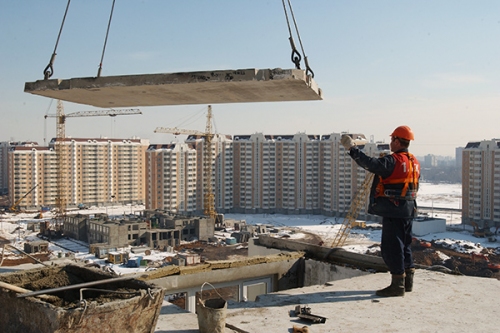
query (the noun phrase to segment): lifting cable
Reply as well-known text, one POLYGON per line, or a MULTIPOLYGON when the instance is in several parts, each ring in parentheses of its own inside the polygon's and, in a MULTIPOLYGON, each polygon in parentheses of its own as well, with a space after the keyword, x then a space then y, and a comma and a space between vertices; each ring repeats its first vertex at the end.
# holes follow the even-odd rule
MULTIPOLYGON (((297 50, 293 38, 287 11, 285 3, 285 0, 282 0, 282 2, 286 19, 290 37, 289 38, 290 44, 292 49, 291 60, 296 65, 296 69, 300 69, 301 54, 297 50)), ((292 17, 303 55, 304 55, 304 60, 306 68, 306 75, 310 74, 313 79, 314 77, 314 73, 309 66, 307 56, 306 56, 296 21, 294 15, 293 9, 290 0, 287 0, 290 9, 290 13, 292 17)))
POLYGON ((44 80, 46 80, 50 78, 53 74, 53 64, 55 60, 57 48, 62 31, 66 17, 69 7, 71 0, 68 0, 68 1, 60 29, 56 42, 54 50, 49 63, 44 70, 44 80))
POLYGON ((99 64, 99 67, 97 77, 99 77, 101 76, 102 66, 104 56, 107 42, 108 37, 113 14, 115 2, 115 0, 113 0, 112 5, 112 6, 108 23, 108 25, 105 39, 102 53, 101 60, 99 64))

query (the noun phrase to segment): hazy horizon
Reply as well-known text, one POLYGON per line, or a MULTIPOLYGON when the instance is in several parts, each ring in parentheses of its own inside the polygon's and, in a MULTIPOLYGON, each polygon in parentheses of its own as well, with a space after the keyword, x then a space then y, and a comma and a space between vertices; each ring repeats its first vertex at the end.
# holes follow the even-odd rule
MULTIPOLYGON (((481 141, 499 137, 497 123, 500 117, 497 107, 500 103, 500 30, 500 2, 491 0, 476 2, 462 0, 422 1, 369 0, 349 1, 312 1, 295 0, 293 8, 303 47, 316 82, 323 92, 323 101, 228 104, 212 105, 218 133, 234 135, 261 132, 267 134, 294 134, 301 132, 320 135, 345 132, 362 133, 376 141, 389 142, 389 135, 397 125, 409 125, 417 137, 409 149, 416 155, 455 156, 455 148, 464 146, 471 141, 481 141)), ((184 2, 149 0, 116 2, 102 66, 102 76, 261 68, 293 68, 288 30, 281 1, 253 2, 222 0, 214 2, 195 0, 184 2)), ((44 122, 45 113, 55 113, 56 103, 51 99, 24 93, 24 83, 40 80, 54 50, 67 1, 5 0, 0 3, 2 76, 0 80, 2 122, 0 141, 36 141, 41 144, 55 135, 55 120, 51 118, 44 122)), ((71 2, 57 48, 51 80, 97 76, 112 4, 96 0, 71 2)), ((67 119, 66 136, 78 137, 146 138, 153 143, 169 143, 175 136, 152 133, 157 126, 205 130, 205 118, 201 115, 207 105, 184 105, 180 106, 140 107, 144 115, 124 117, 67 119)), ((64 103, 66 113, 96 109, 87 105, 64 103)), ((297 50, 302 53, 299 37, 292 31, 297 50)))

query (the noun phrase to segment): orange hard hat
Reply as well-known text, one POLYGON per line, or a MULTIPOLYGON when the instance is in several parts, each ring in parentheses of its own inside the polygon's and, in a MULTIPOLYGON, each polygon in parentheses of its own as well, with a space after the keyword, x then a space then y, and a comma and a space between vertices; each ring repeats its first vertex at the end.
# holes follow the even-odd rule
POLYGON ((392 137, 396 137, 404 139, 410 141, 410 140, 414 140, 414 136, 413 132, 409 126, 404 125, 396 128, 391 135, 392 137))

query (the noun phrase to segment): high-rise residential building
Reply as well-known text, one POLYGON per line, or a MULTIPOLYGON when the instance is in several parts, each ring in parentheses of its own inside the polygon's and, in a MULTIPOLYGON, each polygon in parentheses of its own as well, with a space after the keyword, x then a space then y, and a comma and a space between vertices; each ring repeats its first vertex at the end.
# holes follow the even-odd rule
MULTIPOLYGON (((150 145, 146 153, 146 174, 147 184, 146 209, 160 209, 180 213, 202 214, 204 210, 206 189, 205 170, 206 154, 204 137, 199 135, 189 135, 184 143, 150 145)), ((233 162, 232 141, 230 137, 222 135, 214 135, 211 141, 212 146, 211 153, 211 185, 214 196, 214 205, 216 210, 220 212, 230 211, 233 204, 233 162)))
POLYGON ((438 161, 436 156, 431 154, 429 154, 424 157, 423 166, 427 168, 437 167, 438 165, 438 161))
POLYGON ((500 139, 494 139, 477 142, 469 142, 463 150, 462 157, 462 222, 468 224, 475 222, 481 227, 490 226, 500 226, 500 139))
MULTIPOLYGON (((215 196, 215 207, 218 212, 308 214, 345 215, 349 209, 352 201, 366 178, 366 171, 358 166, 347 154, 340 143, 341 133, 320 136, 300 133, 293 135, 265 135, 261 132, 250 135, 236 135, 232 138, 225 136, 215 136, 212 142, 212 186, 215 196)), ((204 166, 205 158, 204 137, 192 135, 187 138, 185 142, 166 145, 151 145, 147 152, 147 193, 146 208, 151 209, 162 209, 182 213, 203 213, 205 189, 204 166), (178 164, 180 159, 187 161, 191 168, 188 172, 178 164), (181 189, 180 187, 189 189, 189 199, 181 189), (184 180, 179 184, 180 177, 184 180), (192 206, 195 198, 196 205, 192 206)), ((390 153, 388 143, 367 143, 359 147, 371 156, 390 153)), ((363 134, 352 134, 358 139, 366 140, 363 134)), ((367 214, 363 209, 360 214, 367 214)))
POLYGON ((21 207, 37 207, 43 205, 55 205, 55 199, 57 195, 56 181, 57 177, 56 172, 56 161, 55 152, 51 149, 47 147, 15 145, 10 148, 8 154, 8 167, 9 171, 8 180, 8 193, 11 204, 17 203, 21 207))
POLYGON ((0 194, 8 194, 9 175, 8 152, 12 147, 17 146, 22 146, 31 147, 38 146, 38 143, 34 142, 21 142, 8 141, 4 142, 0 142, 0 194))
POLYGON ((455 150, 455 165, 460 171, 462 167, 462 156, 464 148, 465 147, 456 147, 455 150))
POLYGON ((320 211, 318 183, 320 179, 319 164, 320 136, 301 133, 294 135, 265 135, 261 133, 250 135, 236 135, 233 139, 234 173, 233 177, 234 199, 234 212, 285 212, 289 213, 316 212, 320 211))
MULTIPOLYGON (((233 206, 233 147, 231 137, 227 135, 215 134, 211 140, 211 186, 214 197, 214 203, 215 209, 219 212, 223 212, 230 211, 233 206)), ((196 151, 197 165, 196 179, 197 193, 197 207, 196 211, 199 215, 204 212, 205 196, 206 195, 205 164, 207 160, 205 154, 205 137, 198 135, 189 135, 185 141, 193 145, 196 151)))
POLYGON ((144 202, 145 196, 145 152, 149 144, 149 140, 135 139, 96 139, 66 138, 61 141, 62 151, 63 181, 64 185, 60 193, 57 188, 57 172, 58 164, 54 148, 56 138, 50 142, 49 147, 12 147, 9 151, 9 192, 10 202, 15 202, 33 186, 37 185, 36 189, 22 201, 21 206, 34 207, 49 205, 55 205, 56 197, 61 193, 69 206, 81 204, 92 205, 102 205, 112 203, 131 204, 144 202))
POLYGON ((160 209, 174 212, 193 213, 197 212, 197 168, 198 164, 196 156, 197 153, 194 145, 183 143, 173 143, 171 144, 151 144, 146 151, 146 184, 147 188, 145 205, 147 209, 160 209))

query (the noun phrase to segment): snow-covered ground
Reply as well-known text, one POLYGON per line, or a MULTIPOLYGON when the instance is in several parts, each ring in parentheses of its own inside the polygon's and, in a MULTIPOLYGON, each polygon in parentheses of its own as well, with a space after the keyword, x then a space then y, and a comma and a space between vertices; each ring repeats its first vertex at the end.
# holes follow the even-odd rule
POLYGON ((418 194, 418 199, 417 201, 419 206, 427 207, 448 208, 461 209, 462 191, 462 184, 450 184, 442 183, 438 184, 430 183, 420 183, 420 186, 418 194))
MULTIPOLYGON (((65 257, 66 253, 70 252, 74 253, 74 258, 90 264, 93 263, 104 266, 118 274, 127 273, 144 272, 147 268, 144 266, 136 268, 127 268, 122 265, 107 264, 104 259, 97 259, 95 255, 88 252, 88 244, 70 239, 61 238, 49 244, 49 249, 52 253, 52 258, 65 257)), ((8 213, 0 215, 0 237, 10 240, 12 245, 22 250, 24 247, 24 242, 39 240, 36 236, 37 232, 32 232, 26 229, 29 222, 40 222, 40 219, 34 219, 35 213, 28 213, 12 214, 8 213)), ((145 208, 141 205, 124 205, 126 206, 103 207, 90 207, 90 209, 78 210, 74 210, 67 213, 72 213, 91 214, 104 213, 109 214, 111 218, 122 218, 124 215, 137 214, 145 208)), ((157 262, 162 260, 167 257, 176 255, 171 253, 156 251, 151 251, 151 255, 137 254, 130 253, 131 260, 141 255, 143 260, 148 260, 157 262)), ((53 216, 53 212, 43 212, 43 219, 51 219, 53 216)), ((119 249, 130 252, 130 248, 126 249, 119 249)), ((9 247, 4 250, 9 250, 9 247)))
MULTIPOLYGON (((299 231, 303 231, 314 233, 322 237, 326 245, 332 243, 341 226, 343 219, 318 215, 300 215, 256 214, 250 215, 238 214, 224 214, 227 219, 244 220, 249 224, 264 224, 279 227, 291 227, 290 238, 300 238, 306 236, 299 231)), ((435 240, 458 251, 469 253, 474 252, 479 252, 484 248, 498 248, 500 244, 496 242, 490 242, 485 238, 477 238, 472 235, 472 228, 461 225, 461 213, 456 211, 431 211, 432 216, 446 219, 449 231, 440 233, 430 234, 420 238, 427 241, 435 240)), ((420 188, 418 202, 421 207, 450 208, 461 208, 461 184, 439 184, 423 183, 420 188)), ((25 241, 36 240, 36 233, 26 230, 27 222, 32 221, 41 221, 33 219, 35 213, 24 214, 5 214, 0 216, 0 236, 12 241, 14 246, 22 249, 25 241)), ((379 223, 367 223, 367 229, 353 229, 351 232, 344 248, 354 252, 365 253, 368 249, 377 250, 373 245, 380 242, 381 231, 379 223)), ((88 248, 85 244, 71 240, 63 239, 56 241, 59 246, 52 244, 49 249, 56 256, 63 256, 69 249, 75 253, 75 258, 89 263, 93 262, 101 265, 105 264, 104 260, 96 259, 94 255, 88 253, 88 248)), ((86 214, 106 213, 117 218, 142 211, 144 206, 135 206, 127 205, 112 207, 93 207, 78 212, 86 214)), ((131 254, 132 258, 141 255, 145 260, 160 261, 175 254, 156 251, 151 251, 151 255, 137 254, 131 254)), ((119 274, 145 271, 146 267, 134 268, 125 268, 120 265, 106 265, 119 274)), ((51 218, 52 212, 44 213, 44 218, 51 218)))
MULTIPOLYGON (((443 184, 421 183, 417 201, 419 206, 431 208, 424 210, 431 216, 445 219, 449 231, 425 235, 419 238, 428 241, 433 240, 453 249, 464 253, 479 252, 484 248, 496 248, 500 246, 500 242, 489 242, 487 238, 477 238, 472 235, 472 227, 461 225, 461 213, 456 211, 433 211, 432 208, 446 208, 457 209, 461 208, 462 184, 443 184)), ((239 214, 225 214, 226 218, 230 218, 238 220, 245 220, 249 224, 264 224, 276 226, 286 226, 314 233, 320 235, 326 244, 331 243, 340 229, 343 219, 339 218, 314 215, 296 215, 262 214, 249 215, 239 214)), ((368 228, 352 230, 344 248, 354 252, 365 253, 371 246, 380 242, 381 232, 380 225, 376 223, 367 223, 368 228)), ((291 238, 305 237, 302 233, 291 234, 291 238)), ((372 247, 371 250, 376 251, 378 247, 372 247)))

